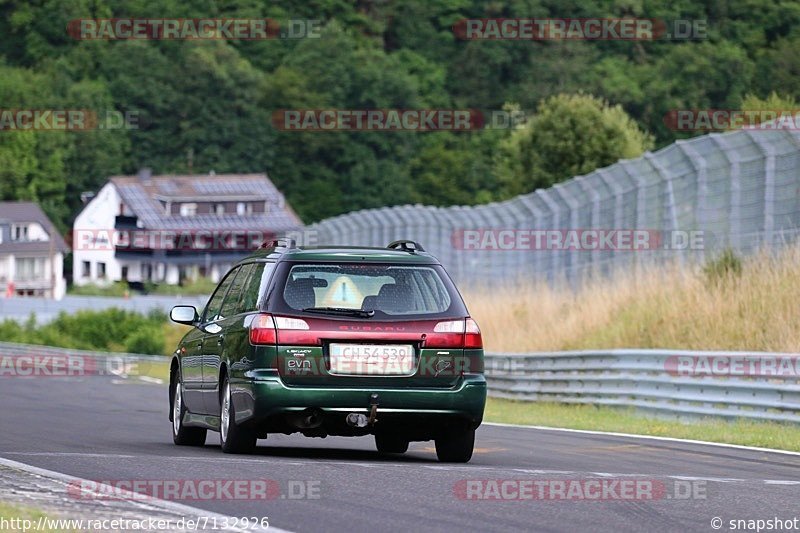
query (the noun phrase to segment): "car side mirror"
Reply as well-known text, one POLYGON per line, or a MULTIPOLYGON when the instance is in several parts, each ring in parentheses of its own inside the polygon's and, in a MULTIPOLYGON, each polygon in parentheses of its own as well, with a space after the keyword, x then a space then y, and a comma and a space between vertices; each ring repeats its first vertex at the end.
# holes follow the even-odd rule
POLYGON ((194 306, 180 305, 172 308, 170 312, 170 319, 174 322, 187 325, 194 325, 198 322, 199 318, 196 308, 194 306))

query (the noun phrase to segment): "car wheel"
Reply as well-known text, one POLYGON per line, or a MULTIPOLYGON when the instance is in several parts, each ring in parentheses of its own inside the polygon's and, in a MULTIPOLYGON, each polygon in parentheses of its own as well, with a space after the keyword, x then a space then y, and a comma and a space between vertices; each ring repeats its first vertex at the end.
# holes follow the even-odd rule
POLYGON ((406 452, 409 446, 409 440, 394 435, 380 434, 375 434, 375 441, 377 450, 382 453, 392 453, 401 454, 406 452))
POLYGON ((206 428, 192 427, 187 427, 183 425, 183 418, 187 410, 183 401, 182 385, 180 376, 176 375, 172 385, 173 389, 172 398, 172 428, 173 440, 176 445, 195 446, 204 446, 207 432, 206 428))
POLYGON ((443 462, 467 463, 471 458, 473 453, 475 432, 475 429, 461 429, 450 432, 435 439, 435 446, 438 459, 443 462))
POLYGON ((235 421, 235 408, 232 400, 230 383, 226 375, 223 384, 223 394, 221 399, 220 414, 220 443, 223 452, 237 454, 252 452, 256 445, 257 437, 256 433, 250 429, 236 424, 235 421))

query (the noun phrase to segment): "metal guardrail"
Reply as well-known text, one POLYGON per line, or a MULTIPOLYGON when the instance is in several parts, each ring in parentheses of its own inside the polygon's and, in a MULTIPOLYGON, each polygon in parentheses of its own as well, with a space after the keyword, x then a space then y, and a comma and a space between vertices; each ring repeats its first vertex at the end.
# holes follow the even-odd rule
POLYGON ((66 376, 83 377, 97 375, 109 375, 125 378, 131 375, 147 375, 145 365, 153 363, 163 364, 170 362, 168 357, 157 355, 82 350, 38 345, 7 342, 0 342, 0 378, 7 376, 21 377, 66 376), (61 358, 57 362, 50 358, 61 358))
POLYGON ((661 414, 683 417, 714 416, 800 423, 800 354, 751 352, 703 352, 660 350, 607 350, 522 354, 486 354, 486 372, 490 396, 518 400, 631 407, 661 414))
MULTIPOLYGON (((800 423, 800 354, 787 353, 650 350, 603 350, 520 354, 486 354, 485 367, 490 396, 516 400, 629 407, 665 415, 684 417, 710 416, 800 423)), ((0 342, 0 357, 36 356, 40 358, 51 356, 79 358, 104 362, 93 366, 88 374, 113 374, 123 377, 138 374, 134 365, 168 362, 165 356, 69 349, 38 345, 0 342)), ((0 378, 7 363, 0 362, 0 378)))

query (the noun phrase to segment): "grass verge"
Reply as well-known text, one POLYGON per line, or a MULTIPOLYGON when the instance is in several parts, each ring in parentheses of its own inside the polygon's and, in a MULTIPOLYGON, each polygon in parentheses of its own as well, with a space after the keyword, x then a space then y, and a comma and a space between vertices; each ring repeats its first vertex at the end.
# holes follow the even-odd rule
POLYGON ((685 422, 646 417, 633 410, 590 405, 568 405, 539 402, 525 402, 488 398, 484 420, 490 422, 616 432, 697 440, 796 451, 800 451, 800 427, 795 425, 744 420, 728 421, 708 418, 690 422, 685 422))
POLYGON ((465 287, 464 296, 470 310, 482 329, 485 346, 488 351, 552 351, 582 349, 646 348, 796 352, 800 346, 800 282, 800 247, 786 248, 778 255, 762 254, 735 261, 723 255, 708 262, 705 267, 683 268, 678 265, 656 267, 622 274, 613 279, 596 279, 575 290, 560 284, 522 282, 515 287, 488 289, 465 287))
POLYGON ((141 361, 137 363, 136 368, 133 372, 133 375, 160 379, 166 383, 169 379, 169 374, 170 358, 165 357, 163 361, 141 361))
POLYGON ((123 297, 130 294, 126 283, 116 282, 106 286, 91 284, 79 286, 74 285, 68 288, 67 294, 78 296, 92 296, 115 297, 123 297))
MULTIPOLYGON (((13 526, 15 520, 19 527, 15 527, 8 531, 32 531, 34 530, 45 533, 54 532, 74 531, 76 530, 50 529, 45 527, 38 529, 38 521, 42 518, 54 520, 61 519, 53 514, 49 514, 44 511, 30 507, 17 505, 4 502, 0 502, 0 519, 4 519, 13 526)), ((47 522, 43 521, 43 526, 47 522)))

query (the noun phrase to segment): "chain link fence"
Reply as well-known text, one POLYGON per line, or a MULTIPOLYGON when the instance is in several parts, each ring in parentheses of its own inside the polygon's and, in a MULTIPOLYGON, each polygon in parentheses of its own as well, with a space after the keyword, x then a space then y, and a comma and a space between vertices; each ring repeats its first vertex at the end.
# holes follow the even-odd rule
POLYGON ((574 284, 594 275, 603 275, 644 264, 668 261, 699 262, 729 247, 745 256, 765 247, 777 247, 795 241, 800 225, 800 132, 784 130, 743 130, 731 133, 707 135, 675 143, 663 149, 632 160, 625 160, 554 186, 500 202, 475 206, 438 207, 415 205, 363 210, 327 219, 311 226, 319 243, 345 245, 383 246, 395 239, 413 239, 440 259, 455 279, 462 283, 503 281, 564 279, 574 284), (630 246, 622 242, 633 234, 633 239, 645 238, 645 246, 630 246), (602 242, 602 235, 616 232, 611 242, 602 242))

